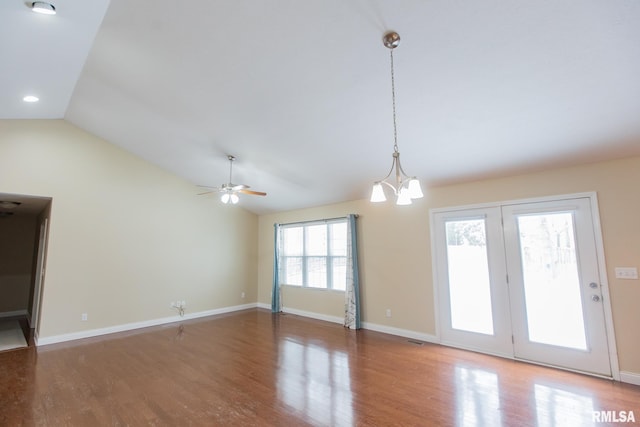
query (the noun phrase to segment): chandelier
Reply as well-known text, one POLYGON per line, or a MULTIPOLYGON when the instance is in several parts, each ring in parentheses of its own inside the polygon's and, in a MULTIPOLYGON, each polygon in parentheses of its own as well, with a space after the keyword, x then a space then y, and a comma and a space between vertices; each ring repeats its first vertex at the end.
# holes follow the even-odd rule
POLYGON ((374 182, 370 202, 382 202, 386 201, 383 185, 389 187, 397 198, 395 204, 402 205, 408 205, 412 203, 412 199, 422 198, 423 196, 419 180, 414 176, 408 176, 402 168, 400 161, 400 154, 398 150, 396 115, 394 68, 393 57, 393 49, 399 45, 400 37, 397 32, 389 32, 384 35, 383 40, 384 45, 390 49, 390 58, 392 101, 394 141, 394 147, 392 165, 390 170, 386 177, 379 181, 374 182))

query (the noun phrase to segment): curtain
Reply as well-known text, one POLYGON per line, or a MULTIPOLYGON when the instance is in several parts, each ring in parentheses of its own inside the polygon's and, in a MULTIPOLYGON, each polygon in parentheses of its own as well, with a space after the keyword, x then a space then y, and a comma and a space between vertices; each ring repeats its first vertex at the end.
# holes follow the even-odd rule
POLYGON ((357 215, 351 214, 347 216, 347 279, 345 297, 345 315, 344 326, 353 329, 361 329, 360 310, 359 272, 358 263, 357 234, 356 229, 356 221, 357 215))
POLYGON ((282 305, 280 297, 279 270, 280 270, 279 259, 280 233, 280 225, 276 223, 274 226, 274 250, 273 273, 272 293, 271 308, 272 313, 277 313, 282 311, 282 305))

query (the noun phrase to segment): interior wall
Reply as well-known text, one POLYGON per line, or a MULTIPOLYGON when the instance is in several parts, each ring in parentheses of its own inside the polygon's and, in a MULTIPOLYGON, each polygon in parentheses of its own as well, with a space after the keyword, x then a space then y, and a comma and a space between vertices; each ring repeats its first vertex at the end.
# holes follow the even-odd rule
POLYGON ((157 167, 62 120, 0 120, 0 192, 52 197, 46 270, 40 319, 39 338, 169 317, 178 313, 169 307, 171 301, 186 300, 187 314, 256 302, 257 217, 238 206, 221 205, 215 198, 198 197, 195 186, 157 167), (87 313, 88 321, 81 321, 81 313, 87 313))
MULTIPOLYGON (((640 281, 615 279, 614 267, 637 267, 640 262, 640 194, 636 188, 640 178, 640 157, 623 159, 502 178, 425 189, 425 198, 414 202, 412 206, 397 206, 391 202, 376 205, 365 200, 315 208, 261 216, 259 220, 259 302, 270 305, 273 253, 273 224, 340 216, 349 213, 359 213, 362 314, 363 321, 430 335, 436 335, 436 307, 434 302, 431 245, 429 223, 431 209, 593 191, 597 192, 601 219, 608 278, 620 366, 622 371, 640 374, 640 342, 637 338, 637 327, 640 323, 640 311, 637 307, 640 296, 640 281), (385 317, 385 309, 391 309, 392 317, 385 317)), ((311 299, 307 290, 284 287, 283 298, 285 307, 334 316, 342 316, 342 307, 331 293, 314 292, 311 299)))
POLYGON ((36 225, 36 216, 11 216, 0 219, 0 316, 11 314, 16 315, 18 311, 26 314, 29 310, 29 300, 32 276, 32 265, 34 246, 34 237, 36 225))

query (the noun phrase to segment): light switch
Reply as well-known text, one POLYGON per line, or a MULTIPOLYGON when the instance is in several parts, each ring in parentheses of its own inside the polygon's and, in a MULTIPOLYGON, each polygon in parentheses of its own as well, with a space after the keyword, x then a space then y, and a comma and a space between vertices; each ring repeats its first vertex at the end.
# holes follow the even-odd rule
POLYGON ((615 277, 619 279, 624 279, 637 280, 638 278, 638 272, 637 268, 633 267, 616 267, 615 270, 615 277))

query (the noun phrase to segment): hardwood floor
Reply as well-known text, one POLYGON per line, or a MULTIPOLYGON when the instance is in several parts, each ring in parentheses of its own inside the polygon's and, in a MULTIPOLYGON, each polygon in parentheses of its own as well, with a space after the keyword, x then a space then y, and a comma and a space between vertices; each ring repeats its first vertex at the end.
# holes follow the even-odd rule
POLYGON ((640 387, 429 344, 413 344, 406 339, 365 330, 354 332, 334 324, 257 309, 78 341, 0 353, 0 426, 70 426, 209 425, 422 426, 574 426, 607 425, 593 422, 593 411, 631 411, 640 423, 640 387))

